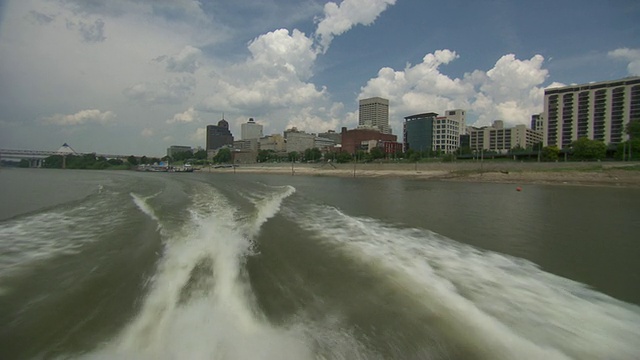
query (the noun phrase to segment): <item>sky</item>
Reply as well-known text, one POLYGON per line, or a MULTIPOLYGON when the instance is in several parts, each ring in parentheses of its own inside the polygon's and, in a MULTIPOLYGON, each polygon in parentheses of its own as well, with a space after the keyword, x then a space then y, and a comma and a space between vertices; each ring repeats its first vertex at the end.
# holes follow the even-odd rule
POLYGON ((536 1, 478 0, 114 0, 0 0, 0 149, 56 150, 65 142, 79 152, 163 156, 170 145, 205 146, 205 126, 216 124, 224 115, 236 140, 240 138, 240 126, 251 117, 264 126, 265 135, 279 133, 291 127, 313 133, 357 127, 358 99, 379 96, 390 100, 390 126, 401 142, 403 118, 409 115, 465 108, 468 125, 483 126, 499 119, 509 125, 530 124, 531 115, 543 112, 544 88, 640 76, 640 0, 540 0, 536 1))

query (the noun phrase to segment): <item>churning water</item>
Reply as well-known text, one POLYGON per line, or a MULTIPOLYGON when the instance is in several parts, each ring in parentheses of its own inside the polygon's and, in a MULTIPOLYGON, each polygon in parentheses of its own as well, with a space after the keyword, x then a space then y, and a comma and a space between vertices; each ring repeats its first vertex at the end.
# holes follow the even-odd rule
POLYGON ((640 352, 640 319, 636 255, 640 245, 635 243, 637 204, 623 202, 634 190, 531 187, 518 194, 502 185, 432 183, 393 179, 345 179, 219 174, 160 174, 39 170, 3 170, 0 177, 4 198, 28 204, 11 210, 11 203, 3 202, 3 218, 0 223, 0 358, 177 359, 451 359, 635 359, 640 352), (613 218, 594 223, 592 212, 579 213, 582 200, 597 206, 623 207, 620 211, 602 210, 613 218), (546 218, 558 213, 565 215, 559 223, 546 218), (590 259, 590 268, 583 267, 580 259, 590 259), (520 213, 508 210, 514 203, 520 213), (606 264, 614 256, 618 263, 606 264))

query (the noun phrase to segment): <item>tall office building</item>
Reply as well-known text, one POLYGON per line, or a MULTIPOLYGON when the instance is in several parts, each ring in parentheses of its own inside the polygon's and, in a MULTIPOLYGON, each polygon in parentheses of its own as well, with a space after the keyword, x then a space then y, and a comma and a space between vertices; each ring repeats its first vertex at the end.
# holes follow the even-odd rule
POLYGON ((462 109, 456 109, 452 110, 446 110, 444 117, 455 122, 451 124, 456 127, 460 135, 465 134, 466 132, 466 111, 462 109))
POLYGON ((555 88, 545 90, 544 107, 545 116, 543 134, 543 146, 556 146, 560 148, 568 147, 574 141, 582 137, 615 144, 626 140, 628 136, 624 132, 625 125, 629 123, 631 119, 640 119, 640 77, 631 77, 618 80, 593 83, 555 88))
POLYGON ((544 127, 544 113, 539 113, 541 114, 535 114, 531 116, 531 129, 535 131, 539 131, 539 132, 543 133, 544 127))
POLYGON ((385 134, 391 134, 391 129, 389 125, 389 101, 390 100, 378 97, 374 97, 370 98, 359 100, 359 117, 358 128, 371 129, 376 129, 385 134))
POLYGON ((217 126, 215 125, 208 125, 206 128, 206 150, 216 150, 226 145, 233 145, 233 136, 230 131, 228 122, 223 119, 218 122, 217 126))
POLYGON ((465 131, 465 111, 460 109, 454 110, 445 110, 445 116, 440 116, 436 113, 425 113, 409 116, 404 118, 403 132, 404 146, 405 150, 412 149, 416 151, 440 151, 446 153, 454 153, 460 146, 460 137, 465 131))
POLYGON ((423 113, 404 117, 405 121, 403 125, 403 141, 404 153, 410 149, 417 151, 431 151, 433 147, 433 125, 438 115, 437 113, 423 113))
POLYGON ((263 137, 263 126, 255 122, 253 118, 249 118, 248 122, 241 124, 241 140, 259 139, 259 138, 263 137))
POLYGON ((441 151, 445 153, 454 153, 460 146, 460 136, 466 131, 465 122, 466 124, 465 111, 460 109, 445 111, 445 116, 437 117, 434 123, 433 140, 433 150, 441 151))

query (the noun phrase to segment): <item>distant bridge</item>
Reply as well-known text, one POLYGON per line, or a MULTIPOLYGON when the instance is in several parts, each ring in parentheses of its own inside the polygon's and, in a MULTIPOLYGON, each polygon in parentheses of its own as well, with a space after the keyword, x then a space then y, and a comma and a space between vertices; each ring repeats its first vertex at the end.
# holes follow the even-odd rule
POLYGON ((97 157, 103 157, 109 159, 125 159, 132 155, 99 154, 95 153, 83 153, 59 151, 26 150, 6 149, 0 149, 0 159, 27 160, 29 161, 30 167, 42 167, 44 159, 50 156, 57 155, 66 156, 70 155, 81 156, 89 154, 94 155, 97 157))

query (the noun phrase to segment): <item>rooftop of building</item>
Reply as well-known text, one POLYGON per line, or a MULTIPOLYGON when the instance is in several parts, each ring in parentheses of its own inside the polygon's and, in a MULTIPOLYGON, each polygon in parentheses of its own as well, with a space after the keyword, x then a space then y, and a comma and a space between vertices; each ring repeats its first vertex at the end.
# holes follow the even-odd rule
POLYGON ((377 102, 387 104, 389 103, 389 100, 381 97, 371 97, 369 98, 359 99, 359 102, 377 102))
POLYGON ((428 113, 424 113, 412 115, 403 118, 408 121, 424 118, 429 118, 433 117, 434 118, 438 116, 440 114, 433 112, 426 112, 428 113))
POLYGON ((640 84, 640 77, 627 77, 622 79, 588 83, 586 84, 576 84, 559 87, 555 88, 545 89, 545 95, 552 94, 578 91, 585 90, 590 90, 597 89, 620 86, 627 85, 640 84))

